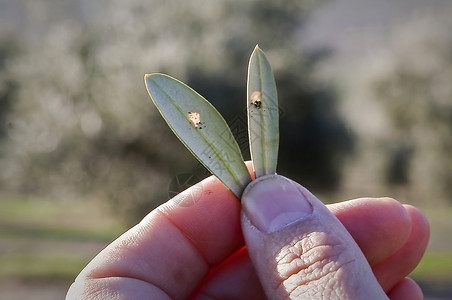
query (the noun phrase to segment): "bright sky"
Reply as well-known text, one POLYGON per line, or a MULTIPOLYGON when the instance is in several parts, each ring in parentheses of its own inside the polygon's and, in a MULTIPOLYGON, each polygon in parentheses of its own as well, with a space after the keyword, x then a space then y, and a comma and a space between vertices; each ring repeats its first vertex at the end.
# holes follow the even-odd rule
POLYGON ((391 32, 395 26, 419 15, 431 14, 435 14, 443 11, 446 6, 452 7, 452 1, 448 0, 329 0, 320 8, 314 11, 307 23, 307 27, 303 29, 303 40, 305 45, 309 47, 324 46, 331 46, 336 50, 338 55, 353 56, 358 55, 368 47, 372 47, 374 42, 383 36, 391 32))

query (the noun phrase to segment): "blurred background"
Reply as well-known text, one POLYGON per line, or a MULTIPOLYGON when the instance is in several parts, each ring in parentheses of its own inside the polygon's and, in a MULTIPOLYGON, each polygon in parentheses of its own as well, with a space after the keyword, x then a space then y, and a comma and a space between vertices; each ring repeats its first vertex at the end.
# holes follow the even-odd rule
POLYGON ((420 282, 428 299, 450 299, 452 295, 452 95, 452 3, 447 0, 326 0, 320 1, 258 0, 179 1, 107 0, 0 0, 0 299, 62 299, 75 276, 95 254, 160 203, 208 174, 176 138, 151 103, 144 86, 143 74, 154 72, 164 72, 187 83, 213 103, 229 123, 245 156, 249 159, 245 110, 247 60, 256 43, 265 51, 273 66, 279 94, 281 139, 278 172, 302 183, 326 203, 366 196, 390 196, 423 209, 432 224, 432 237, 426 256, 412 276, 420 282))

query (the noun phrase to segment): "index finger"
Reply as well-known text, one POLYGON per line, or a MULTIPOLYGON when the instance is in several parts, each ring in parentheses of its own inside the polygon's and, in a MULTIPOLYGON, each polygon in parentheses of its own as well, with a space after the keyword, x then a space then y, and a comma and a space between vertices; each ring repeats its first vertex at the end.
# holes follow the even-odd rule
POLYGON ((153 211, 138 224, 120 237, 99 254, 85 269, 79 276, 79 280, 93 279, 130 278, 136 279, 151 285, 153 290, 157 289, 174 299, 186 298, 195 288, 209 271, 213 267, 241 248, 244 244, 240 224, 240 204, 237 198, 215 177, 211 176, 173 198, 153 211))

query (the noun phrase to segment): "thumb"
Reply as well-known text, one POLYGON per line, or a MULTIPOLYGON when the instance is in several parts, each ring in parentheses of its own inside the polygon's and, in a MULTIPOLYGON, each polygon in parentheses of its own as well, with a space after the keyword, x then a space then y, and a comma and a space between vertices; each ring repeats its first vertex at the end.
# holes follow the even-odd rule
POLYGON ((269 299, 388 299, 373 274, 368 262, 351 236, 337 218, 328 210, 326 206, 307 190, 297 183, 279 175, 269 175, 258 178, 245 189, 242 198, 243 205, 242 220, 242 229, 250 257, 265 291, 269 299))

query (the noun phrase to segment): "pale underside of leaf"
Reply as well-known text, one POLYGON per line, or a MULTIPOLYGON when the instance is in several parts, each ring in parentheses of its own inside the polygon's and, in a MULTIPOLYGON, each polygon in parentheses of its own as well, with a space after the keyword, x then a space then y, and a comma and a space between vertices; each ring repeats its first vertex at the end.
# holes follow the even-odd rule
POLYGON ((250 149, 253 166, 256 177, 258 177, 269 174, 275 174, 277 165, 279 141, 279 112, 276 86, 272 70, 269 62, 263 51, 257 45, 250 58, 248 69, 247 98, 248 122, 250 149))
POLYGON ((145 83, 151 99, 171 129, 182 142, 203 165, 222 182, 239 198, 247 185, 251 180, 249 173, 244 163, 240 149, 233 135, 226 122, 216 109, 204 98, 188 86, 181 82, 167 75, 155 73, 145 75, 145 83))

